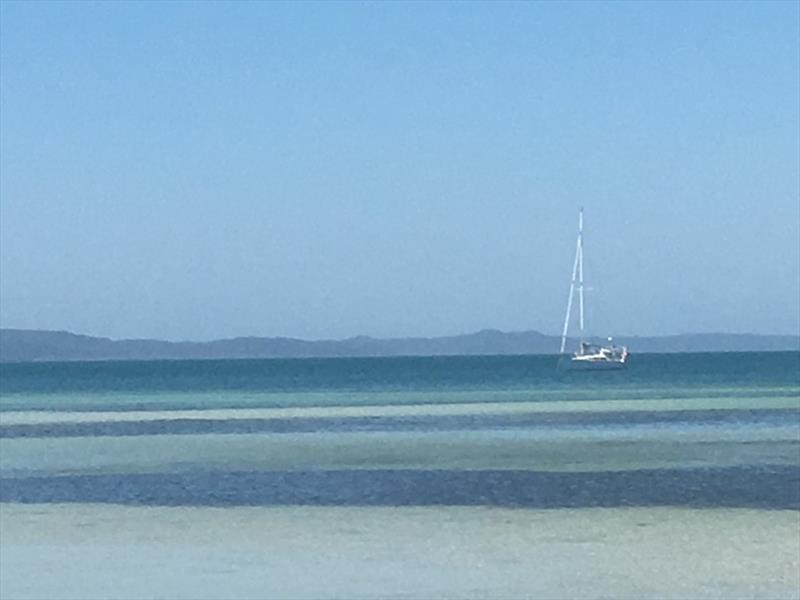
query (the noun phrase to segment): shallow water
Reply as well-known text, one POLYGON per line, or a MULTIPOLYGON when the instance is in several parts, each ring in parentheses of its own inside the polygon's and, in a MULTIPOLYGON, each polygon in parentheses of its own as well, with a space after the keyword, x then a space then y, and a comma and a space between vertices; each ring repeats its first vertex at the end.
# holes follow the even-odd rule
POLYGON ((558 374, 554 357, 477 357, 4 364, 0 389, 0 500, 22 502, 108 502, 112 503, 222 505, 293 503, 384 504, 481 504, 541 506, 579 506, 636 505, 726 506, 800 508, 800 352, 634 356, 626 372, 558 374), (192 489, 182 496, 166 490, 192 489))
POLYGON ((39 599, 240 598, 315 599, 324 598, 523 598, 706 599, 717 598, 796 600, 800 583, 799 512, 738 509, 608 508, 543 510, 484 507, 319 507, 177 508, 76 504, 0 504, 4 551, 0 556, 0 598, 39 599))
POLYGON ((6 598, 271 597, 518 597, 797 598, 800 537, 800 352, 634 356, 626 372, 557 374, 554 357, 479 357, 28 364, 0 365, 0 596, 6 598), (74 566, 99 562, 107 566, 102 572, 74 566))

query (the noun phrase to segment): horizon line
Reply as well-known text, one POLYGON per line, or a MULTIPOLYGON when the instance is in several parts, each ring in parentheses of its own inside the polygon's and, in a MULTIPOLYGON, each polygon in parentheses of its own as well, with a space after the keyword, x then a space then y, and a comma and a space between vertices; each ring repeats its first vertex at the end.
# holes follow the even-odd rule
MULTIPOLYGON (((307 338, 284 335, 259 335, 253 334, 218 337, 207 339, 173 339, 149 337, 114 337, 97 334, 80 333, 66 329, 43 329, 12 327, 2 326, 0 332, 9 331, 66 334, 83 337, 108 340, 114 342, 150 341, 178 344, 187 343, 201 344, 242 339, 258 339, 289 340, 313 343, 318 342, 343 342, 361 339, 385 341, 418 339, 425 340, 470 336, 486 333, 495 333, 508 335, 521 334, 534 334, 551 338, 560 339, 562 335, 557 333, 551 334, 534 329, 512 330, 503 330, 495 328, 484 328, 467 332, 436 335, 413 335, 380 337, 371 335, 359 334, 338 338, 307 338)), ((721 331, 699 332, 687 331, 678 333, 660 334, 616 334, 612 336, 596 335, 586 335, 586 339, 627 338, 666 338, 686 336, 743 336, 800 338, 800 332, 786 333, 729 332, 721 331)), ((568 335, 566 339, 579 339, 580 336, 568 335)))

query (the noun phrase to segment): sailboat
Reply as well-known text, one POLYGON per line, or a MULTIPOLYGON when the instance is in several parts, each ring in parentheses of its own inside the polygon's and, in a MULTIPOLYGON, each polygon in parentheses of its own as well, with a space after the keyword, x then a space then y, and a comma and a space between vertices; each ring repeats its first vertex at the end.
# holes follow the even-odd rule
POLYGON ((584 283, 583 260, 583 207, 579 212, 579 226, 575 257, 568 301, 561 342, 559 368, 566 370, 611 370, 624 368, 629 354, 626 347, 614 346, 612 338, 608 337, 608 345, 594 345, 584 340, 584 283), (577 288, 579 299, 579 313, 580 343, 577 351, 570 356, 565 355, 569 323, 572 310, 574 293, 577 288))

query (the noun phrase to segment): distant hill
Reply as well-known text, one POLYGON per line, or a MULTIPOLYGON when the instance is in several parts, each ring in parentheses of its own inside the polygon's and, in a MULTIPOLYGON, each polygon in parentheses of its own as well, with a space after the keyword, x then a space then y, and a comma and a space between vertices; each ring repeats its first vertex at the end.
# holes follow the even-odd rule
MULTIPOLYGON (((341 340, 312 341, 290 338, 243 337, 205 342, 171 342, 155 340, 119 340, 81 335, 60 331, 0 329, 0 362, 105 360, 256 358, 398 356, 407 355, 487 355, 510 354, 554 354, 559 351, 560 337, 545 335, 535 331, 509 332, 485 330, 470 334, 429 338, 410 338, 380 339, 368 337, 357 337, 341 340)), ((800 350, 800 336, 740 334, 683 334, 663 337, 615 337, 615 343, 630 346, 632 353, 659 353, 725 351, 767 351, 800 350)))

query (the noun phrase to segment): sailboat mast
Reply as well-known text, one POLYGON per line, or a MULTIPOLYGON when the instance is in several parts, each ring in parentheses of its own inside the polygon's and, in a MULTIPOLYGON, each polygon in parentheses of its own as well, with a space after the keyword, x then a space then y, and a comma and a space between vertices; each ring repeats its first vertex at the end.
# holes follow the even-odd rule
POLYGON ((579 235, 576 246, 576 250, 571 279, 570 290, 563 329, 560 349, 560 353, 564 353, 568 331, 569 322, 574 293, 576 285, 576 277, 578 274, 580 264, 580 279, 581 283, 579 288, 580 292, 581 320, 581 340, 583 336, 583 300, 582 277, 582 207, 579 218, 579 235))
POLYGON ((583 265, 583 207, 581 207, 579 214, 578 255, 578 271, 579 281, 578 285, 579 297, 579 310, 580 338, 582 344, 584 341, 584 288, 583 265))

